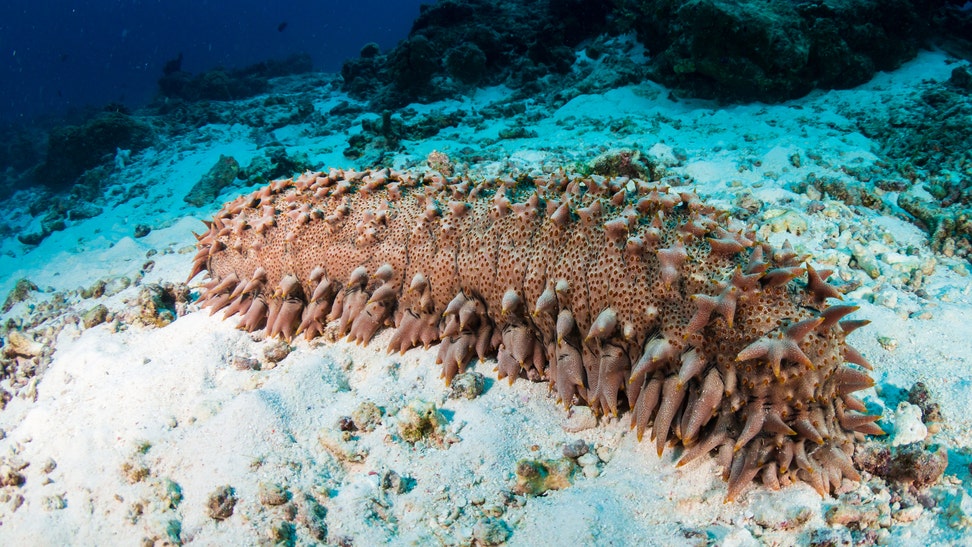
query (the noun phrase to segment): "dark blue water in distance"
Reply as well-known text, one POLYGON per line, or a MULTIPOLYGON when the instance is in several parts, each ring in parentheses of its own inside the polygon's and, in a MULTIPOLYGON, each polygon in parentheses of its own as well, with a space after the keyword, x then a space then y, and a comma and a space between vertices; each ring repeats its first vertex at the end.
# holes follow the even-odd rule
POLYGON ((282 59, 294 53, 309 52, 317 70, 338 72, 344 59, 356 56, 365 43, 377 42, 385 52, 404 38, 419 11, 420 0, 0 0, 0 123, 23 121, 41 115, 57 116, 88 106, 100 107, 112 101, 135 107, 145 104, 155 94, 164 63, 183 53, 182 69, 195 74, 215 67, 238 68, 268 59, 282 59))

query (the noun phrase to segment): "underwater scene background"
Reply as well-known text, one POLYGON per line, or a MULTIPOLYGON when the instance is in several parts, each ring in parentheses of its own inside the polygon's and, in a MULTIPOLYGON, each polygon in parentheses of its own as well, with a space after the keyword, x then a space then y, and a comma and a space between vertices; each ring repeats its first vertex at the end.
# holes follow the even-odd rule
POLYGON ((0 5, 0 544, 536 545, 561 542, 585 545, 962 545, 972 543, 972 276, 972 3, 949 0, 517 0, 221 2, 106 1, 29 3, 17 0, 0 5))

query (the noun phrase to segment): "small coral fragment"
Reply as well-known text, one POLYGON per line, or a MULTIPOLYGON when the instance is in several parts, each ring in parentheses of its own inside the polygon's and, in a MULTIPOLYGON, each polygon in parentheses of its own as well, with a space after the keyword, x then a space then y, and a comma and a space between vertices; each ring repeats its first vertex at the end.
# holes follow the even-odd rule
POLYGON ((894 434, 892 440, 892 446, 900 446, 922 441, 926 438, 928 432, 927 428, 922 421, 922 414, 920 408, 907 402, 902 401, 898 406, 895 412, 894 425, 894 434))

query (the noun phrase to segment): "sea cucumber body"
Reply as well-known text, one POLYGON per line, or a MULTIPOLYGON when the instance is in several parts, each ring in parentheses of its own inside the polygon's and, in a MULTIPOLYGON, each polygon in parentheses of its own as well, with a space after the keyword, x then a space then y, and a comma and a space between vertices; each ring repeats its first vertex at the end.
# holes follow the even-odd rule
POLYGON ((881 432, 852 393, 872 385, 866 360, 843 339, 864 322, 843 320, 855 307, 826 302, 841 294, 790 249, 774 250, 692 194, 676 194, 647 181, 556 176, 534 179, 477 181, 387 171, 329 171, 278 182, 226 204, 200 238, 192 275, 209 271, 203 305, 241 316, 240 327, 287 338, 319 335, 329 321, 337 321, 340 334, 365 343, 383 326, 396 327, 388 349, 398 351, 439 342, 439 357, 447 383, 473 359, 496 356, 499 377, 547 379, 564 405, 589 404, 599 415, 630 411, 639 439, 648 428, 660 455, 667 442, 685 447, 680 464, 715 451, 733 498, 757 477, 770 488, 805 480, 824 495, 839 486, 843 478, 860 479, 850 460, 855 439, 881 432))

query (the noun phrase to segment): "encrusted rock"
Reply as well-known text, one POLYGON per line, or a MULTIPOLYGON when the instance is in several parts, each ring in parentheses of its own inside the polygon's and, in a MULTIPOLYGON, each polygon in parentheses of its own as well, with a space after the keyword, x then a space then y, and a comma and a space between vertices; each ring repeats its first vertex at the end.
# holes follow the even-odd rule
POLYGON ((346 432, 353 432, 358 430, 357 426, 354 423, 351 416, 340 416, 337 423, 339 431, 346 432))
POLYGON ((941 446, 926 447, 921 443, 897 446, 892 448, 882 443, 870 442, 860 446, 854 456, 854 461, 862 469, 887 480, 901 482, 912 485, 919 490, 936 482, 944 472, 948 461, 947 450, 941 446))
POLYGON ((891 478, 902 482, 911 483, 913 487, 920 490, 936 482, 943 475, 948 463, 948 453, 944 446, 923 447, 920 443, 910 444, 899 448, 892 461, 891 478))
POLYGON ((872 251, 865 246, 855 242, 851 247, 851 250, 858 267, 866 273, 873 279, 877 279, 880 275, 880 266, 872 251))
POLYGON ((206 504, 206 512, 209 517, 217 521, 222 521, 227 519, 233 515, 235 505, 237 501, 234 489, 230 486, 226 485, 218 488, 208 497, 206 504))
POLYGON ((207 173, 198 181, 184 198, 187 203, 199 207, 207 204, 225 188, 233 183, 240 170, 239 162, 230 156, 219 155, 220 157, 207 173))
POLYGON ((457 399, 461 398, 470 399, 475 399, 483 392, 485 384, 485 377, 480 373, 473 371, 468 371, 459 374, 454 378, 451 384, 450 398, 457 399))
POLYGON ((599 464, 600 460, 596 454, 592 452, 586 452, 586 453, 578 457, 577 462, 580 465, 584 467, 595 466, 599 464))
POLYGON ((509 526, 503 519, 490 517, 485 517, 476 522, 473 528, 473 538, 482 545, 487 546, 498 545, 507 541, 513 533, 509 526))
POLYGON ((20 486, 24 484, 26 480, 25 476, 20 471, 17 467, 8 463, 2 463, 0 466, 0 487, 13 486, 20 486))
POLYGON ((152 229, 150 226, 143 224, 136 224, 133 231, 134 238, 141 238, 146 236, 150 233, 152 229))
POLYGON ((563 454, 565 458, 576 459, 588 453, 589 449, 587 442, 581 439, 565 444, 563 448, 563 454))
POLYGON ((588 169, 593 174, 608 177, 624 177, 650 180, 654 178, 654 168, 647 157, 643 156, 640 150, 624 148, 605 152, 589 162, 588 169))
POLYGON ((880 336, 876 338, 878 342, 886 351, 894 351, 898 346, 898 342, 896 338, 888 336, 880 336))
POLYGON ((230 363, 235 370, 244 371, 259 370, 261 365, 259 360, 251 357, 235 355, 231 358, 230 363))
POLYGON ((109 312, 108 308, 103 304, 98 304, 83 314, 82 321, 83 326, 87 329, 104 323, 107 319, 109 312))
POLYGON ((99 279, 89 287, 79 289, 81 297, 85 299, 94 298, 99 298, 104 296, 107 281, 104 279, 99 279))
POLYGON ((913 505, 899 510, 893 514, 895 520, 902 523, 908 523, 913 522, 919 518, 925 510, 921 505, 913 505))
POLYGON ((387 470, 380 474, 380 488, 385 491, 395 494, 400 494, 406 492, 408 488, 407 480, 393 470, 387 470))
POLYGON ((825 528, 815 529, 810 532, 808 536, 808 545, 812 547, 852 547, 855 543, 850 530, 846 528, 841 527, 839 528, 825 528))
POLYGON ((848 492, 840 495, 836 504, 827 511, 827 521, 832 524, 839 524, 862 530, 873 530, 879 528, 888 528, 891 524, 891 514, 890 493, 886 490, 880 490, 872 496, 868 495, 863 497, 856 491, 848 492))
POLYGON ((143 284, 139 289, 138 295, 134 299, 127 302, 129 306, 119 314, 119 319, 128 324, 144 327, 162 327, 174 321, 177 316, 175 308, 176 300, 174 291, 175 287, 171 284, 161 285, 163 284, 143 284))
POLYGON ((383 413, 382 409, 377 405, 370 401, 364 401, 351 413, 351 420, 354 426, 358 430, 367 432, 374 430, 377 425, 380 424, 383 413))
POLYGON ((294 349, 294 347, 282 340, 274 340, 267 343, 263 349, 263 356, 266 361, 271 364, 274 365, 286 358, 294 349))
POLYGON ((150 469, 146 466, 138 462, 132 461, 127 461, 122 464, 121 469, 122 474, 129 484, 134 484, 142 481, 150 475, 150 469))
POLYGON ((297 534, 296 528, 293 523, 285 521, 277 521, 270 526, 267 530, 267 537, 273 545, 294 545, 296 540, 297 534))
POLYGON ((265 506, 277 506, 282 505, 290 500, 291 496, 287 489, 276 483, 261 482, 258 486, 258 498, 261 504, 265 506))
POLYGON ((541 495, 550 490, 558 490, 570 486, 572 479, 579 467, 570 459, 564 458, 555 460, 547 459, 540 460, 536 459, 523 459, 518 462, 516 468, 516 484, 513 489, 514 493, 534 496, 541 495))
POLYGON ((434 403, 418 399, 414 399, 399 411, 396 417, 398 431, 401 438, 410 443, 415 443, 427 438, 442 441, 445 430, 446 419, 438 410, 434 403))
POLYGON ((807 230, 808 226, 806 219, 799 213, 795 211, 787 209, 770 209, 763 213, 763 222, 761 230, 772 232, 787 232, 796 235, 801 235, 807 230))
POLYGON ((25 278, 20 278, 5 300, 3 305, 0 309, 0 313, 5 313, 9 311, 18 303, 27 300, 31 292, 39 290, 37 286, 29 280, 25 278))
POLYGON ((7 335, 3 345, 3 356, 8 358, 19 357, 33 357, 40 356, 43 352, 44 348, 43 344, 34 340, 32 336, 19 330, 10 330, 7 335))
POLYGON ((454 167, 448 155, 442 152, 434 150, 427 156, 427 164, 429 168, 446 176, 452 175, 454 167))
POLYGON ((926 424, 936 422, 942 422, 939 404, 933 400, 931 395, 926 385, 922 382, 916 382, 909 391, 908 396, 908 402, 921 408, 922 419, 926 424))
POLYGON ((181 486, 174 481, 168 478, 163 478, 162 480, 155 483, 156 493, 158 499, 162 506, 169 509, 175 509, 180 505, 183 500, 183 494, 181 486))
POLYGON ((40 471, 43 473, 48 474, 52 472, 57 466, 55 461, 51 458, 47 458, 40 466, 40 471))
POLYGON ((45 511, 55 511, 63 509, 68 506, 63 494, 54 494, 56 495, 44 496, 41 500, 41 505, 45 511))

